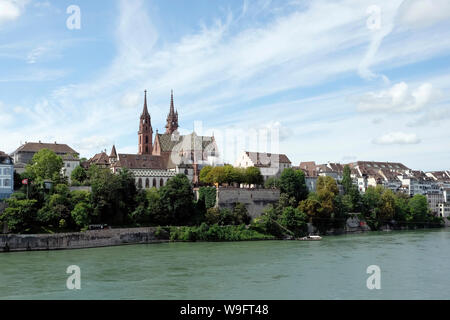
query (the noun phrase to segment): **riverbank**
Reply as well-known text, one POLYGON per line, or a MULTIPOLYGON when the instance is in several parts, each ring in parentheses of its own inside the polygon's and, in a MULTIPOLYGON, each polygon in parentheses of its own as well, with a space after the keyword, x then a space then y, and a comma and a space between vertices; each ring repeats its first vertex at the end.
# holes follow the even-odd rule
MULTIPOLYGON (((117 246, 135 244, 145 244, 169 242, 222 242, 243 241, 266 240, 282 240, 273 236, 264 234, 248 229, 244 226, 213 226, 185 227, 181 226, 179 227, 152 227, 124 228, 97 230, 91 230, 83 232, 60 233, 48 234, 0 234, 0 252, 33 251, 58 250, 65 250, 117 246)), ((332 236, 350 234, 379 232, 362 228, 348 229, 333 230, 325 235, 332 236)), ((390 228, 381 231, 395 231, 390 228)))
POLYGON ((25 251, 60 250, 116 246, 130 244, 160 243, 169 241, 168 235, 161 234, 160 230, 155 227, 147 227, 145 228, 126 228, 99 230, 92 230, 83 232, 44 234, 6 234, 0 235, 0 252, 25 251))

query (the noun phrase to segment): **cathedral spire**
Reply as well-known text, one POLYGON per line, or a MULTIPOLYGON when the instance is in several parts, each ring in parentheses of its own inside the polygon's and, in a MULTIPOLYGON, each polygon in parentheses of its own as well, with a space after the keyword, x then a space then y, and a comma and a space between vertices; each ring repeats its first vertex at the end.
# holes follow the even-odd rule
POLYGON ((145 90, 143 111, 140 118, 138 137, 139 137, 139 145, 138 154, 142 155, 145 154, 152 154, 152 138, 153 132, 151 124, 151 118, 147 106, 147 90, 145 90))
POLYGON ((144 90, 144 104, 143 111, 141 117, 145 116, 149 116, 149 114, 147 106, 147 90, 144 90))
POLYGON ((166 127, 166 134, 171 134, 178 129, 178 114, 179 113, 175 112, 173 96, 173 90, 171 90, 171 95, 170 108, 169 113, 167 117, 167 123, 165 127, 166 127))

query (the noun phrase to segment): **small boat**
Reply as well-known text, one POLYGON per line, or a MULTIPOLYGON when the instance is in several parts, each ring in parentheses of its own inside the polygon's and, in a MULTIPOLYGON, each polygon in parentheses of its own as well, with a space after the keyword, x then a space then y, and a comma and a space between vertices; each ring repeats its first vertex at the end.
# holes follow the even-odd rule
POLYGON ((297 240, 304 241, 318 241, 322 240, 322 237, 321 237, 317 235, 308 235, 308 236, 297 239, 297 240))

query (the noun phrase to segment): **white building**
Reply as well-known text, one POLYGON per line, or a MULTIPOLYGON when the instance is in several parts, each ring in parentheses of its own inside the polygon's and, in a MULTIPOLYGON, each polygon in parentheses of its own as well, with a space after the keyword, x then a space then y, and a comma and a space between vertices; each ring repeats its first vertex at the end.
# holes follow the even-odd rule
POLYGON ((291 162, 288 157, 284 154, 263 153, 257 152, 252 152, 244 151, 237 159, 234 166, 242 168, 255 167, 259 168, 264 179, 266 180, 271 177, 278 177, 285 168, 291 168, 291 162))

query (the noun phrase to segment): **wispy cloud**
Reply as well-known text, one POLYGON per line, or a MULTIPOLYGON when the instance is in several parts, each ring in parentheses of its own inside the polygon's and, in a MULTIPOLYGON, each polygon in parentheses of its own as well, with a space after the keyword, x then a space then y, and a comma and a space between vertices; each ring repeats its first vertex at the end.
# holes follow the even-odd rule
POLYGON ((395 144, 399 145, 406 144, 416 144, 420 143, 421 140, 419 139, 415 133, 394 132, 390 132, 390 133, 385 134, 380 137, 373 140, 373 143, 378 144, 386 145, 395 144))

